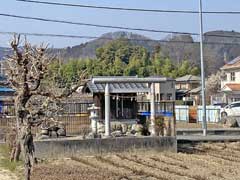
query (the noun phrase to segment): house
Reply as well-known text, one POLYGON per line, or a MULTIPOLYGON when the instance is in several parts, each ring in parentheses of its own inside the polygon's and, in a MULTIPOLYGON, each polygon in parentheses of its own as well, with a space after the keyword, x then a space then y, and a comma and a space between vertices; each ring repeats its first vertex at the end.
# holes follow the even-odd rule
POLYGON ((224 74, 221 81, 221 90, 223 101, 223 102, 228 103, 230 103, 236 101, 240 101, 240 56, 225 64, 221 69, 221 70, 224 74))
POLYGON ((176 100, 183 100, 186 104, 193 105, 199 104, 200 95, 201 89, 200 87, 201 83, 201 78, 197 76, 191 75, 186 75, 182 77, 176 79, 176 87, 175 85, 176 91, 176 100))
MULTIPOLYGON (((176 99, 175 82, 176 82, 175 79, 162 76, 151 76, 151 78, 162 78, 166 80, 163 82, 154 83, 155 95, 155 100, 156 102, 172 100, 173 101, 177 100, 176 99)), ((145 97, 148 99, 146 99, 147 101, 150 100, 150 96, 149 95, 145 97)))
POLYGON ((166 81, 165 82, 155 83, 155 92, 156 96, 155 98, 157 102, 163 101, 166 100, 174 100, 174 102, 176 98, 175 95, 176 95, 175 88, 175 80, 171 78, 166 78, 166 81))
POLYGON ((193 105, 195 106, 196 105, 200 105, 201 103, 201 91, 202 89, 200 85, 199 87, 198 87, 194 89, 190 90, 188 94, 189 94, 189 99, 192 99, 193 101, 193 105))
POLYGON ((12 107, 13 106, 15 94, 15 90, 14 90, 8 86, 7 79, 5 76, 0 74, 0 116, 5 115, 10 115, 14 114, 14 111, 12 107))

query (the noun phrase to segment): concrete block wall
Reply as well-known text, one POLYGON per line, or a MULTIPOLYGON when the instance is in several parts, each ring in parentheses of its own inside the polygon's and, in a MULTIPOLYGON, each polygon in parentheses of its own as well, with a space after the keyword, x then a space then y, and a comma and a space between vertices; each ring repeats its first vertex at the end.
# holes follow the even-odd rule
POLYGON ((146 150, 166 151, 177 152, 177 142, 176 137, 122 137, 124 138, 119 138, 97 139, 75 140, 62 139, 56 140, 47 140, 35 141, 36 151, 36 156, 39 158, 52 158, 69 157, 85 155, 98 155, 106 153, 122 152, 126 152, 140 150, 148 151, 146 150))

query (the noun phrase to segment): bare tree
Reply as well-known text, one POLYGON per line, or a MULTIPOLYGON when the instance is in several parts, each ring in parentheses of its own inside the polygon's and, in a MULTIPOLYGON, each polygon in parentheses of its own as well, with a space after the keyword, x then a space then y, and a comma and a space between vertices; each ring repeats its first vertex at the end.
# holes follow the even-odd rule
POLYGON ((223 78, 224 74, 223 72, 219 71, 215 74, 213 74, 207 79, 206 86, 207 94, 209 95, 213 95, 219 92, 220 91, 221 83, 221 79, 223 78))
POLYGON ((14 150, 12 159, 19 160, 20 151, 22 152, 24 160, 25 174, 25 179, 30 180, 31 170, 35 160, 34 153, 35 152, 33 140, 32 127, 38 126, 45 121, 49 119, 50 116, 54 116, 58 109, 56 105, 58 100, 62 98, 70 95, 77 89, 84 78, 86 74, 84 71, 79 80, 79 84, 70 89, 65 89, 59 93, 52 91, 48 88, 44 88, 43 85, 48 73, 48 66, 54 58, 49 55, 47 46, 42 45, 38 46, 33 46, 25 40, 22 47, 20 41, 20 35, 15 35, 11 42, 11 46, 13 50, 13 54, 6 58, 8 65, 8 69, 7 73, 8 79, 11 85, 16 91, 15 103, 16 125, 17 130, 16 143, 14 150))

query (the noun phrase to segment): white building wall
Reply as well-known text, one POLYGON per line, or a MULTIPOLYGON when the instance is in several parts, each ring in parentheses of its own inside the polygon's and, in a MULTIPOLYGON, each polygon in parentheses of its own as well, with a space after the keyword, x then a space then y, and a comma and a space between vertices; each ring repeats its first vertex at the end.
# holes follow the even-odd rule
POLYGON ((231 70, 225 71, 226 75, 226 79, 221 81, 221 88, 223 88, 226 84, 231 83, 239 83, 240 85, 240 69, 235 69, 237 70, 231 70), (234 72, 235 72, 235 81, 232 81, 231 78, 231 73, 234 72))

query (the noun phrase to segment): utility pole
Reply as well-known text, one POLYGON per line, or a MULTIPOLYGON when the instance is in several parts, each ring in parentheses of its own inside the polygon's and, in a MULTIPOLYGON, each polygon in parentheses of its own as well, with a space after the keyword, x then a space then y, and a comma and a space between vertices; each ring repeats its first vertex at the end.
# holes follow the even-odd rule
POLYGON ((207 134, 207 130, 206 113, 206 107, 205 90, 205 73, 204 66, 203 49, 203 23, 202 6, 202 0, 199 0, 199 15, 200 31, 200 50, 201 66, 201 86, 202 92, 201 90, 202 98, 202 122, 203 136, 206 136, 207 134))

